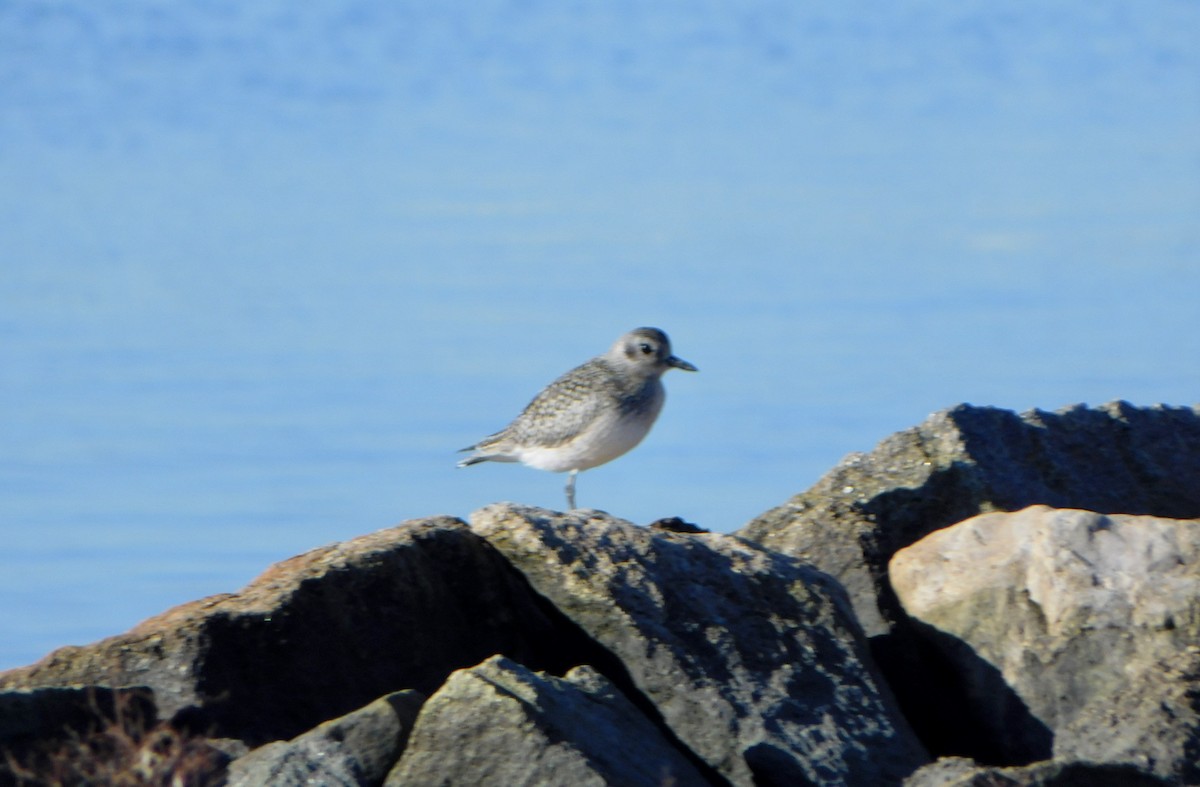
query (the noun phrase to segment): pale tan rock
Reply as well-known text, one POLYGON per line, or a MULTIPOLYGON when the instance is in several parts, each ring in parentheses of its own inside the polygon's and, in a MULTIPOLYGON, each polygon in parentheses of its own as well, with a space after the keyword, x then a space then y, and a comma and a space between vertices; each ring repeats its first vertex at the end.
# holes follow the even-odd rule
POLYGON ((807 490, 749 523, 737 534, 811 563, 844 583, 868 636, 891 634, 898 615, 887 585, 887 565, 891 555, 928 534, 980 513, 1019 510, 1035 503, 1116 513, 1136 513, 1178 518, 1200 517, 1200 407, 1138 407, 1119 401, 1097 407, 1075 406, 1053 412, 1034 410, 1021 414, 998 408, 961 405, 934 413, 921 424, 885 438, 873 451, 850 455, 807 490))
POLYGON ((978 722, 1019 762, 1040 724, 1051 738, 1055 758, 1133 763, 1167 778, 1200 779, 1200 768, 1192 755, 1200 741, 1200 713, 1193 699, 1200 691, 1200 521, 1101 514, 1036 506, 1018 512, 984 514, 938 532, 895 554, 890 565, 891 583, 906 612, 926 627, 929 639, 953 665, 974 704, 978 722))

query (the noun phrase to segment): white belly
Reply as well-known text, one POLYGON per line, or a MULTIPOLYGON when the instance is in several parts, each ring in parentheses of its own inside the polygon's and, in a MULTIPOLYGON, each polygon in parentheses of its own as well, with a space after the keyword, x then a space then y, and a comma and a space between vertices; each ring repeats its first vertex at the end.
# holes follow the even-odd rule
POLYGON ((605 463, 627 452, 637 445, 649 431, 657 416, 657 410, 636 416, 621 416, 615 413, 600 417, 575 439, 557 447, 525 447, 513 453, 519 461, 534 468, 558 472, 589 469, 605 463))

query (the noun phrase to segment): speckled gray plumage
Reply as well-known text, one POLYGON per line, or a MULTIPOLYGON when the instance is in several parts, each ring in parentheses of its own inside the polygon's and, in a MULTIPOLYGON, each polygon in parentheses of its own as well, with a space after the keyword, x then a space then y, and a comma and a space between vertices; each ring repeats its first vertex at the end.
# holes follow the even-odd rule
POLYGON ((571 441, 604 409, 613 408, 630 415, 648 410, 662 393, 662 387, 658 377, 642 378, 623 376, 602 356, 590 360, 561 376, 542 391, 507 428, 481 441, 475 448, 483 450, 509 442, 531 445, 556 446, 571 441))
POLYGON ((520 462, 536 468, 573 474, 568 487, 568 503, 573 507, 574 473, 608 462, 634 447, 652 427, 666 398, 660 377, 671 367, 695 372, 695 366, 672 355, 668 336, 656 328, 640 328, 621 336, 604 355, 598 356, 564 374, 541 391, 511 424, 467 449, 476 452, 459 463, 462 467, 486 461, 520 462))

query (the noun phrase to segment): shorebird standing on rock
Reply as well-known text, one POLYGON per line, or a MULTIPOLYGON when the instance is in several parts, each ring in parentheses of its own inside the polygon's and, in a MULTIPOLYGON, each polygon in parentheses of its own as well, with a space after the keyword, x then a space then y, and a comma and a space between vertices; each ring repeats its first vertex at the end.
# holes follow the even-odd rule
POLYGON ((669 368, 697 371, 695 366, 672 355, 669 339, 661 329, 642 327, 621 336, 608 351, 567 372, 542 390, 510 425, 462 451, 476 452, 457 464, 462 467, 486 461, 517 462, 539 469, 569 473, 566 491, 569 510, 575 508, 575 479, 579 471, 596 467, 628 452, 646 436, 661 411, 666 395, 660 378, 669 368))

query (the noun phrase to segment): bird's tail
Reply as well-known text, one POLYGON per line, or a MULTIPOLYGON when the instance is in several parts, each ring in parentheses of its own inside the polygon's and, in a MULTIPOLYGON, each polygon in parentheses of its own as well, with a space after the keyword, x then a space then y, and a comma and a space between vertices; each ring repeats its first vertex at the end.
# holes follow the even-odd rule
POLYGON ((501 462, 515 462, 519 461, 515 456, 493 449, 493 445, 489 440, 485 440, 480 443, 460 450, 459 452, 475 451, 475 453, 457 462, 457 467, 464 467, 488 461, 501 462))
MULTIPOLYGON (((473 455, 460 460, 456 463, 458 467, 466 467, 486 460, 484 457, 478 453, 473 455)), ((457 452, 461 453, 478 450, 478 443, 458 450, 457 452)))
MULTIPOLYGON (((466 467, 489 460, 489 457, 477 454, 463 459, 457 462, 457 467, 466 467)), ((469 448, 465 449, 460 449, 464 451, 469 450, 473 450, 473 448, 469 448)))

